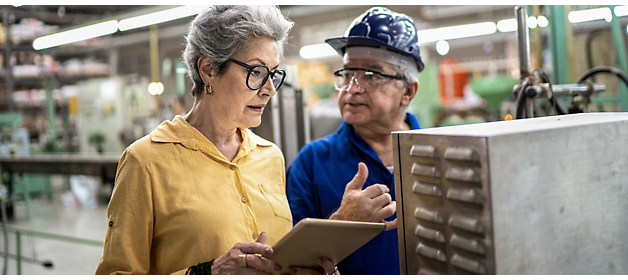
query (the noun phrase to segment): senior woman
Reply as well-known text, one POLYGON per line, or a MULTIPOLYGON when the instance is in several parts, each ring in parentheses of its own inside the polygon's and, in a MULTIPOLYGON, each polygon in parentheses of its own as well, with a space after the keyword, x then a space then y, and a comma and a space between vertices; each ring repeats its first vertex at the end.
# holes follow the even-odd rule
MULTIPOLYGON (((95 274, 266 274, 281 270, 278 264, 266 258, 273 254, 271 246, 292 228, 291 214, 284 190, 285 171, 283 156, 277 146, 252 133, 248 128, 260 125, 262 114, 269 100, 282 84, 286 72, 278 68, 292 23, 283 16, 276 6, 212 6, 198 15, 190 25, 183 57, 194 85, 191 94, 196 97, 193 107, 186 116, 163 122, 152 132, 129 146, 121 156, 113 194, 108 209, 109 226, 106 234, 104 250, 95 274)), ((334 263, 321 257, 321 272, 334 273, 334 263)), ((295 267, 291 272, 295 274, 314 274, 320 271, 295 267)))

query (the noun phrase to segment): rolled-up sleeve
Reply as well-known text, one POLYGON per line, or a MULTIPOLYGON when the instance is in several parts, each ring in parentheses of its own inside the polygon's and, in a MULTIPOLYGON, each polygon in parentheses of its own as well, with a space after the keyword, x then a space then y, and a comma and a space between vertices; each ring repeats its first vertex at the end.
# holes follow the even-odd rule
POLYGON ((108 220, 108 228, 105 239, 103 253, 95 274, 147 274, 150 269, 151 243, 152 243, 154 222, 152 191, 149 171, 141 161, 140 157, 128 148, 122 155, 118 167, 114 190, 107 210, 108 220))

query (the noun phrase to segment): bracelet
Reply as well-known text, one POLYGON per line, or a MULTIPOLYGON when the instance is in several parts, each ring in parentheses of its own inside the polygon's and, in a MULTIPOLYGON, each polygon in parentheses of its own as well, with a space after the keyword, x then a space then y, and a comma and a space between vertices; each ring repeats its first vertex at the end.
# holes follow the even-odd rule
POLYGON ((200 263, 194 266, 190 266, 186 271, 185 275, 211 275, 212 273, 211 268, 215 260, 214 258, 212 261, 200 263))

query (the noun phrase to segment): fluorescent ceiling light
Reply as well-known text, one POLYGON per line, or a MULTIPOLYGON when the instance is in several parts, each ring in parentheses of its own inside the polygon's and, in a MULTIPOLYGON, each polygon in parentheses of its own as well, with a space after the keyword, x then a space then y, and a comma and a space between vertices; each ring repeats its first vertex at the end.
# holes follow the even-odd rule
POLYGON ((607 6, 602 8, 590 9, 587 10, 573 11, 569 13, 568 18, 571 23, 576 23, 590 21, 595 20, 604 19, 609 22, 611 21, 612 17, 610 9, 607 6))
MULTIPOLYGON (((498 21, 497 24, 497 30, 501 32, 509 32, 516 31, 517 29, 517 23, 516 19, 512 18, 511 19, 507 19, 498 21)), ((532 29, 537 27, 537 20, 535 17, 531 16, 529 17, 528 18, 527 23, 528 27, 532 29)), ((539 21, 539 25, 540 27, 540 23, 539 21)))
POLYGON ((628 15, 628 6, 617 6, 614 8, 614 12, 617 17, 624 16, 628 15))
POLYGON ((516 19, 512 18, 512 19, 501 20, 497 22, 497 29, 501 32, 509 32, 516 31, 517 29, 517 23, 516 19))
POLYGON ((301 48, 299 52, 300 56, 305 59, 311 59, 332 56, 336 55, 337 53, 332 47, 325 43, 321 43, 323 44, 319 44, 307 45, 301 48))
POLYGON ((469 24, 456 26, 446 27, 437 28, 418 31, 418 35, 420 43, 435 42, 441 40, 447 40, 471 37, 492 34, 496 32, 496 24, 493 22, 480 22, 482 23, 469 24))
POLYGON ((100 23, 78 28, 53 34, 40 37, 34 40, 32 45, 35 50, 39 50, 85 40, 115 33, 118 29, 118 22, 115 20, 111 20, 100 23))
POLYGON ((120 31, 124 31, 156 24, 169 21, 178 19, 190 16, 197 14, 208 6, 200 6, 193 5, 189 6, 183 6, 143 15, 121 20, 119 21, 119 25, 118 27, 120 31))

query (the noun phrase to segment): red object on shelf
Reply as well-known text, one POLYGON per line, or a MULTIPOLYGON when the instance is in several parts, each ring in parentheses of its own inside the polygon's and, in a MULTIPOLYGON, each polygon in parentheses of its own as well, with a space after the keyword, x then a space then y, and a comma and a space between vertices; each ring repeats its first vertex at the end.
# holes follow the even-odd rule
POLYGON ((462 66, 456 58, 446 58, 441 60, 438 67, 439 71, 440 97, 440 101, 443 106, 446 106, 456 101, 464 98, 464 88, 468 82, 469 73, 467 69, 462 66))

